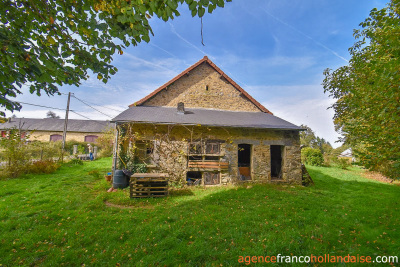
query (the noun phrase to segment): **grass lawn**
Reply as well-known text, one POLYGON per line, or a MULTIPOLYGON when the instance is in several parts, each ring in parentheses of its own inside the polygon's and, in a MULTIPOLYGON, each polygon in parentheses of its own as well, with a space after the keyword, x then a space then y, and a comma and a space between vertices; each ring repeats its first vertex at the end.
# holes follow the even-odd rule
POLYGON ((400 186, 371 181, 360 176, 361 170, 355 169, 346 171, 335 168, 307 167, 316 185, 308 188, 284 185, 257 185, 174 191, 172 195, 165 199, 130 200, 128 188, 115 193, 105 192, 111 186, 102 178, 89 175, 89 171, 98 170, 102 174, 110 170, 111 159, 101 159, 84 165, 64 166, 53 175, 29 175, 22 178, 0 181, 0 266, 29 265, 55 266, 60 265, 154 265, 181 266, 221 265, 225 266, 238 265, 239 256, 261 256, 292 255, 303 256, 327 254, 341 256, 353 255, 368 256, 400 256, 400 186))

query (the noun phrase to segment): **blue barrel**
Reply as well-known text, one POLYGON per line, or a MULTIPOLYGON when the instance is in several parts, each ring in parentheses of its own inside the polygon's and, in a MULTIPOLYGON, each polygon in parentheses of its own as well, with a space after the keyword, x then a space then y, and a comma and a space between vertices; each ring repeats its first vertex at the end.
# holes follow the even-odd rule
POLYGON ((116 189, 120 189, 125 188, 129 186, 129 177, 126 176, 122 170, 115 170, 113 180, 113 188, 116 189))

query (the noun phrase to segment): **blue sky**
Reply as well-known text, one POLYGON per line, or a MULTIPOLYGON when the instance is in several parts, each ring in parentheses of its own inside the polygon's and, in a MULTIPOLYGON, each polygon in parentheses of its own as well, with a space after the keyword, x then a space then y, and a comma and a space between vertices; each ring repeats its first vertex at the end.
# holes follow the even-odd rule
MULTIPOLYGON (((79 87, 65 86, 59 89, 64 95, 49 97, 45 95, 38 97, 24 90, 24 94, 15 99, 19 101, 65 109, 67 98, 66 93, 71 92, 77 97, 92 104, 97 109, 108 115, 106 116, 72 98, 70 108, 90 119, 109 119, 125 109, 130 104, 142 98, 206 55, 228 75, 239 84, 251 95, 277 116, 298 125, 305 124, 311 127, 317 135, 326 139, 334 146, 338 136, 332 123, 333 111, 329 107, 333 100, 323 93, 322 82, 324 68, 334 69, 346 64, 349 59, 348 48, 354 44, 353 31, 368 16, 371 9, 384 7, 387 1, 367 0, 235 0, 203 17, 203 34, 205 47, 201 43, 200 18, 192 18, 186 6, 180 7, 181 16, 167 23, 155 18, 150 21, 155 35, 150 42, 126 49, 123 55, 115 55, 113 64, 120 70, 107 84, 103 84, 93 75, 79 87)), ((43 118, 50 109, 24 105, 21 111, 13 113, 18 117, 43 118)), ((54 109, 53 111, 63 118, 66 112, 54 109)), ((71 113, 70 118, 85 119, 77 114, 71 113)))

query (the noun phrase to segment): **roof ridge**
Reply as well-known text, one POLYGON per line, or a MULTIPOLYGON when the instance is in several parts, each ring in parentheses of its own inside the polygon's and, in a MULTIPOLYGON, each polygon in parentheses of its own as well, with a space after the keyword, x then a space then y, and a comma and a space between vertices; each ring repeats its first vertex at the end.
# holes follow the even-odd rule
POLYGON ((215 64, 205 55, 203 58, 182 72, 169 81, 158 88, 148 95, 132 104, 129 107, 142 105, 145 102, 150 99, 186 74, 200 65, 205 62, 209 64, 213 68, 223 77, 235 88, 244 96, 258 108, 262 111, 269 114, 273 115, 273 113, 271 112, 256 100, 250 95, 239 85, 234 81, 226 74, 215 64))

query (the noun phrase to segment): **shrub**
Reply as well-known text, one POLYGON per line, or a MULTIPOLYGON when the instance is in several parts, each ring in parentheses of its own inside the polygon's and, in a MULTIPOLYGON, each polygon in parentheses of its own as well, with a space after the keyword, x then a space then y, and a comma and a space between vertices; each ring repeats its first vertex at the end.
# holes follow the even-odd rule
POLYGON ((61 165, 56 162, 55 162, 52 160, 41 160, 33 162, 27 169, 27 172, 32 173, 40 174, 41 173, 52 173, 56 171, 60 166, 61 165))
POLYGON ((77 158, 74 158, 72 159, 66 164, 71 165, 83 165, 83 161, 77 158))
POLYGON ((105 130, 103 131, 101 137, 100 135, 96 141, 96 145, 99 147, 99 151, 97 157, 107 157, 112 156, 113 152, 113 144, 115 137, 115 131, 114 127, 110 126, 105 130))
POLYGON ((147 172, 147 168, 145 164, 134 164, 132 167, 131 172, 134 173, 145 173, 147 172))
POLYGON ((37 159, 41 161, 52 160, 56 159, 56 158, 60 159, 61 158, 62 146, 61 142, 46 142, 34 141, 29 143, 29 148, 31 159, 37 159))
POLYGON ((330 167, 333 162, 333 158, 332 154, 324 153, 323 156, 324 161, 323 165, 326 167, 330 167))
POLYGON ((351 165, 349 161, 349 159, 345 158, 337 158, 335 161, 336 165, 340 168, 342 169, 346 169, 351 165))
POLYGON ((0 156, 0 161, 4 161, 5 165, 2 172, 2 176, 10 178, 15 178, 22 174, 27 172, 26 166, 28 166, 30 161, 30 154, 29 148, 26 144, 26 140, 22 136, 22 132, 15 128, 9 129, 9 133, 7 138, 0 138, 0 149, 1 147, 0 156))
POLYGON ((397 160, 397 162, 391 161, 385 161, 383 162, 374 169, 375 170, 383 174, 384 175, 393 179, 400 180, 400 174, 398 171, 400 168, 400 160, 397 160))
POLYGON ((67 141, 65 144, 65 149, 68 153, 72 155, 73 153, 73 149, 74 145, 77 145, 78 154, 85 154, 89 152, 86 152, 87 146, 87 142, 81 142, 73 140, 70 141, 67 141))
POLYGON ((322 154, 320 150, 308 147, 301 149, 301 158, 303 163, 306 164, 316 166, 322 166, 324 162, 324 159, 322 154))

